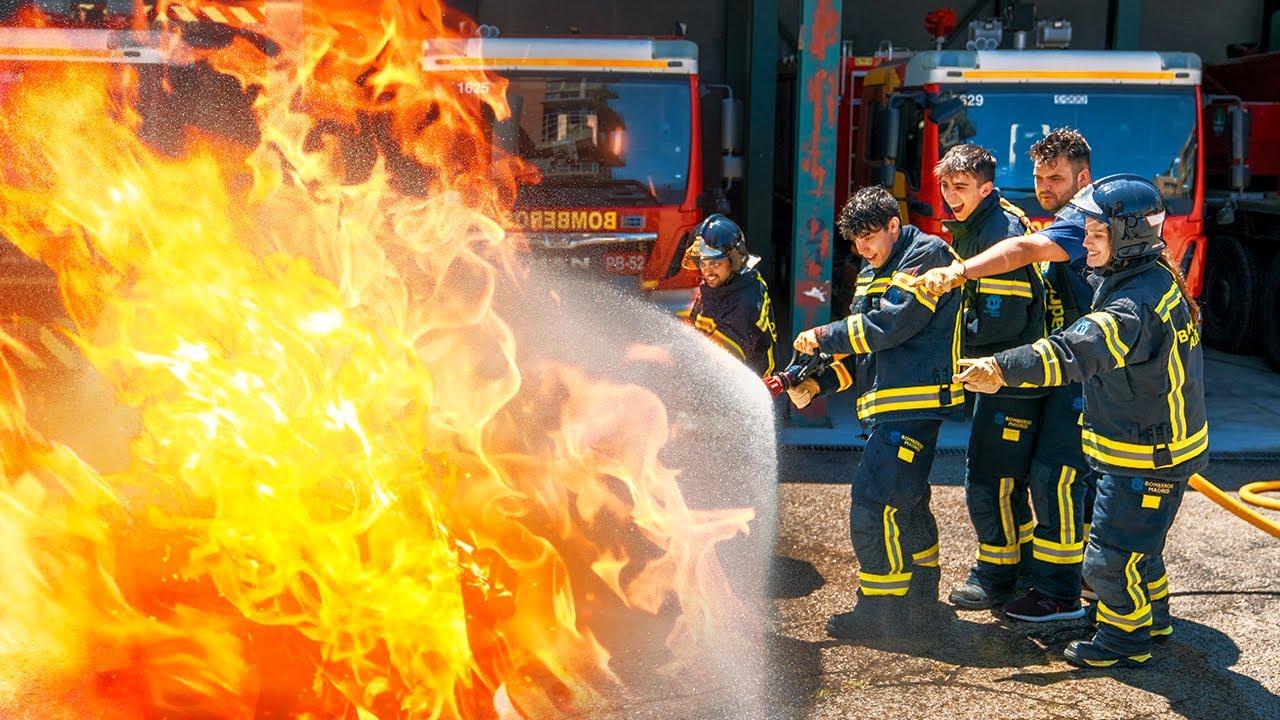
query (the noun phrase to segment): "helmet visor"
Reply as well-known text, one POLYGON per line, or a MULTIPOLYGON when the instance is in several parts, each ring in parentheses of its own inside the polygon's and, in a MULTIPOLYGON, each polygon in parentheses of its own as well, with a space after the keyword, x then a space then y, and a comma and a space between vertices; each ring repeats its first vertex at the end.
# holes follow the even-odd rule
POLYGON ((705 241, 702 236, 698 236, 695 240, 696 256, 699 260, 717 260, 727 258, 727 254, 724 250, 713 245, 705 241))
POLYGON ((1081 214, 1099 221, 1106 222, 1108 218, 1105 212, 1098 204, 1094 196, 1095 185, 1089 184, 1075 194, 1064 210, 1072 209, 1081 214))

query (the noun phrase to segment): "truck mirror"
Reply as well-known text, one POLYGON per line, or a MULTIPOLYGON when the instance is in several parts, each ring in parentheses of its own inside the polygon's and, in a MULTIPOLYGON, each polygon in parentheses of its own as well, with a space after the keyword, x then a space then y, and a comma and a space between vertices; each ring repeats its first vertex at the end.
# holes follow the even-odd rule
POLYGON ((719 188, 709 188, 704 190, 697 196, 696 203, 698 208, 707 213, 714 213, 729 214, 730 208, 728 201, 723 191, 719 188))
POLYGON ((1247 162, 1249 131, 1249 115, 1241 103, 1237 102, 1229 106, 1228 113, 1231 130, 1231 162, 1229 178, 1232 189, 1241 192, 1245 190, 1250 180, 1250 172, 1247 162))
POLYGON ((961 100, 954 96, 942 97, 934 96, 928 104, 930 118, 936 124, 943 124, 965 112, 965 106, 961 100))

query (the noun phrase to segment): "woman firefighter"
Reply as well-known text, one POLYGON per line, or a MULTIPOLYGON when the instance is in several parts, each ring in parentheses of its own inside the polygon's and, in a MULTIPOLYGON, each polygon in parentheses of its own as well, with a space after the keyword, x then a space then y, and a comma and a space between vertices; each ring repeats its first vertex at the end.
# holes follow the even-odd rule
POLYGON ((1084 558, 1083 576, 1098 595, 1096 632, 1091 640, 1070 642, 1064 653, 1072 664, 1091 667, 1136 665, 1149 659, 1152 639, 1169 634, 1168 583, 1161 553, 1190 476, 1206 467, 1208 442, 1202 378, 1203 360, 1198 331, 1199 311, 1180 274, 1163 256, 1162 226, 1165 214, 1161 194, 1151 182, 1134 175, 1113 175, 1097 181, 1072 198, 1071 206, 1085 216, 1087 261, 1096 288, 1091 311, 1064 332, 987 357, 963 361, 957 380, 973 391, 990 393, 1002 387, 1055 386, 1078 380, 1084 382, 1084 452, 1099 475, 1092 526, 1084 558))

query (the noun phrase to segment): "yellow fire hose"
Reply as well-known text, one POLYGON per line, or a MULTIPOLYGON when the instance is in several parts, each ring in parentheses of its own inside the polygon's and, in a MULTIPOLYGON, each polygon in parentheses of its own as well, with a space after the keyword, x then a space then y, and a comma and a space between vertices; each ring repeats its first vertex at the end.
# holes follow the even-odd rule
MULTIPOLYGON (((1193 474, 1189 480, 1190 486, 1203 494, 1225 509, 1261 530, 1280 539, 1280 524, 1260 514, 1234 499, 1199 474, 1193 474)), ((1274 490, 1280 490, 1280 480, 1248 483, 1240 489, 1240 495, 1243 500, 1259 506, 1274 509, 1280 509, 1280 501, 1272 498, 1262 497, 1259 493, 1274 490)))

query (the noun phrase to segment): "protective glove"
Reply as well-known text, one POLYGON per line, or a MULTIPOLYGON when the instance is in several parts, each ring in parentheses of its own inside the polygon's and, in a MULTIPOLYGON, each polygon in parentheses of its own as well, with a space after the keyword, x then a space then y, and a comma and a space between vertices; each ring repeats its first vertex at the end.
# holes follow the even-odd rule
POLYGON ((940 296, 964 284, 966 280, 964 264, 960 261, 954 261, 945 268, 934 268, 915 278, 911 282, 912 287, 923 287, 927 293, 936 296, 940 296))
POLYGON ((818 384, 813 378, 807 378, 796 386, 786 391, 793 405, 798 409, 802 409, 809 405, 820 389, 818 384))
POLYGON ((816 328, 811 328, 800 333, 795 339, 793 345, 795 350, 803 354, 810 355, 814 354, 819 348, 819 346, 816 328))
POLYGON ((966 390, 991 395, 1006 385, 1001 369, 994 357, 989 356, 975 359, 958 359, 957 366, 961 371, 953 376, 953 382, 963 384, 966 390))

